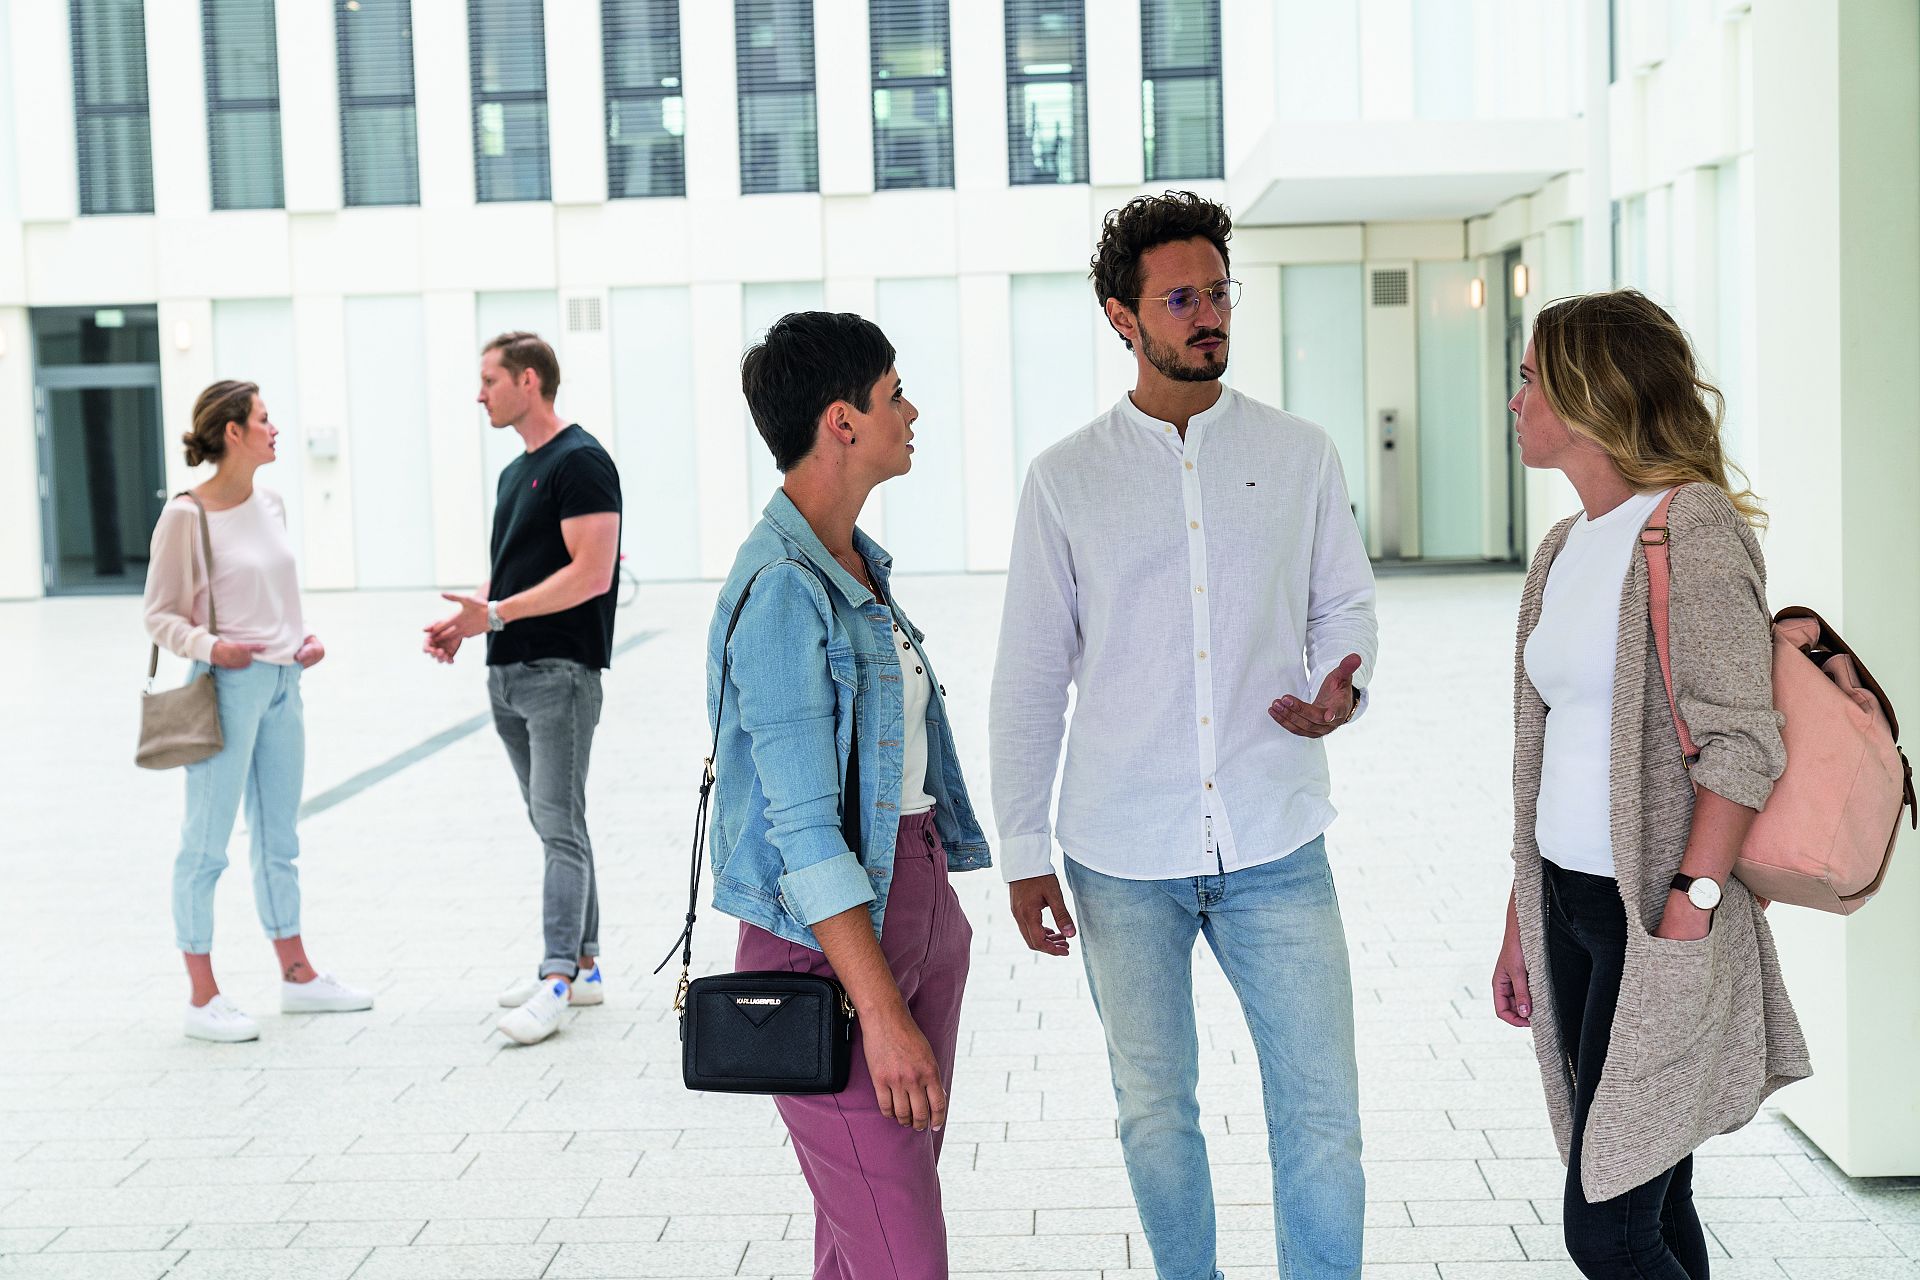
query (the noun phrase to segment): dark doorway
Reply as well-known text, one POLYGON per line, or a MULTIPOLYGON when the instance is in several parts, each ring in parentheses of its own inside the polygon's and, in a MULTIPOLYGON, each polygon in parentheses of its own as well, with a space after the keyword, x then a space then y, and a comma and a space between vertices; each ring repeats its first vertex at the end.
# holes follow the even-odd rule
POLYGON ((35 398, 44 552, 43 584, 50 594, 138 592, 144 585, 150 535, 165 499, 157 312, 153 306, 41 309, 32 313, 35 348, 35 398))

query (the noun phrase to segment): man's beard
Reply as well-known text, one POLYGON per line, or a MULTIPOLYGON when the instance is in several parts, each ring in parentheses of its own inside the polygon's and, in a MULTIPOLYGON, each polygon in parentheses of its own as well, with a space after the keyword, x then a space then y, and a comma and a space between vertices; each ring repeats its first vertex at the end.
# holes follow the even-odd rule
POLYGON ((1162 374, 1172 380, 1188 382, 1206 382, 1221 379, 1226 369, 1227 334, 1222 330, 1212 329, 1195 332, 1188 342, 1217 337, 1223 344, 1219 350, 1204 354, 1205 362, 1198 368, 1184 362, 1185 346, 1162 345, 1153 340, 1143 326, 1138 331, 1143 351, 1150 363, 1162 374))

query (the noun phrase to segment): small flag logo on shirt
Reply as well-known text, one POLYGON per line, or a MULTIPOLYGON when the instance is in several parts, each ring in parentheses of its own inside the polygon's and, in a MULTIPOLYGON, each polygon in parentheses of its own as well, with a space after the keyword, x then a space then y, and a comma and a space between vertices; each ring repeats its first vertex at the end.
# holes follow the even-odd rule
POLYGON ((531 489, 537 489, 539 481, 536 477, 531 484, 531 489))

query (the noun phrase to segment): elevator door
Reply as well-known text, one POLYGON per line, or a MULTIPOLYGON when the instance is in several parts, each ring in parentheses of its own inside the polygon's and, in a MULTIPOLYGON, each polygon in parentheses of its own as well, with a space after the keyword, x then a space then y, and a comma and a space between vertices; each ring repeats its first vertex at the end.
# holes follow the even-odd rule
POLYGON ((35 406, 44 555, 43 584, 49 594, 139 592, 144 586, 151 532, 166 498, 156 311, 151 307, 37 309, 32 316, 35 344, 35 406))

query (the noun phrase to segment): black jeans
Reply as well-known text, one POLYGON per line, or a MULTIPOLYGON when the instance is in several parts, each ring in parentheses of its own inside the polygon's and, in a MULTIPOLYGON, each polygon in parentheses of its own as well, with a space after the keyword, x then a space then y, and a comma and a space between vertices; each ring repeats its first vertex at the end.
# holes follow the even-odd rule
POLYGON ((1549 977, 1561 1039, 1574 1091, 1571 1149, 1564 1198, 1564 1235, 1570 1257, 1589 1280, 1708 1280, 1708 1255, 1704 1233, 1691 1199, 1692 1157, 1624 1194, 1597 1204, 1588 1204, 1580 1186, 1582 1136, 1607 1055, 1624 966, 1626 923, 1622 899, 1614 879, 1561 869, 1548 862, 1545 867, 1548 895, 1547 946, 1549 977))

